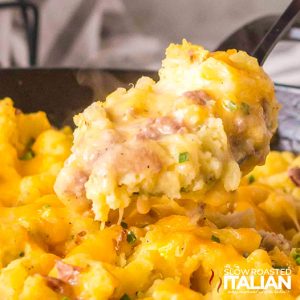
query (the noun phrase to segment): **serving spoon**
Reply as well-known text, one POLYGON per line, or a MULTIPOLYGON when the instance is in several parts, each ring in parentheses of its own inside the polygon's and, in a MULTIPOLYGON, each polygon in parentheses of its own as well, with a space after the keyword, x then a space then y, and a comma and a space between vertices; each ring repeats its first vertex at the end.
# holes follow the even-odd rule
POLYGON ((266 59, 274 47, 277 43, 282 37, 291 27, 300 11, 300 0, 293 0, 290 4, 266 34, 251 55, 257 58, 260 65, 263 65, 266 59))
POLYGON ((285 37, 293 24, 296 23, 296 18, 300 10, 300 0, 293 0, 280 17, 274 16, 269 16, 254 20, 236 31, 219 44, 215 51, 222 51, 233 48, 245 51, 258 59, 259 64, 262 65, 274 47, 280 39, 285 37))

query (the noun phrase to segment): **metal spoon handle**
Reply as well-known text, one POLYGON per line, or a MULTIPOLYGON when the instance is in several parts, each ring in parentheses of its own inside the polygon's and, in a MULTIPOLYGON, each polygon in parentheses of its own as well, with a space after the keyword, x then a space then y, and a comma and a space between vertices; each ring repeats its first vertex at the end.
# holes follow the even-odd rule
POLYGON ((262 65, 274 47, 277 43, 292 25, 300 10, 300 0, 293 0, 287 8, 267 33, 261 41, 251 55, 257 58, 260 65, 262 65))

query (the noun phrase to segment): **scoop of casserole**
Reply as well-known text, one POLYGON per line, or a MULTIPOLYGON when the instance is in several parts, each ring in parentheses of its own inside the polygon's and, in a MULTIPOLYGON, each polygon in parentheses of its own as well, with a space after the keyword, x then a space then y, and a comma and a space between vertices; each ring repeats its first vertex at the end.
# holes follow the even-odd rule
POLYGON ((83 211, 92 208, 96 220, 107 221, 110 210, 126 208, 133 200, 142 203, 142 210, 148 211, 151 204, 151 197, 165 195, 171 199, 181 199, 183 193, 190 192, 204 193, 216 184, 222 185, 226 191, 232 191, 238 187, 242 173, 246 173, 258 164, 262 164, 269 151, 270 140, 277 126, 278 103, 275 98, 273 83, 258 64, 256 59, 242 51, 210 52, 199 46, 193 45, 184 40, 181 45, 170 45, 166 52, 166 57, 159 72, 160 79, 157 83, 150 78, 143 77, 129 89, 120 88, 108 96, 105 102, 95 102, 74 118, 77 128, 74 133, 74 142, 72 151, 56 181, 55 190, 64 203, 83 211))

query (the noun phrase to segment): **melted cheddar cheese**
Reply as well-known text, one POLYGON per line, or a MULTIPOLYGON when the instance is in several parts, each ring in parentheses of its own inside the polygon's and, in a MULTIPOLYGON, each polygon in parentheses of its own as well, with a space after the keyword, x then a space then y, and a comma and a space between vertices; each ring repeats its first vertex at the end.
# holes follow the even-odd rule
POLYGON ((193 192, 204 193, 219 183, 228 191, 233 191, 238 187, 242 172, 246 173, 256 165, 263 163, 268 152, 270 139, 276 128, 278 107, 272 82, 260 67, 255 58, 248 56, 245 52, 233 50, 211 53, 201 47, 183 41, 182 45, 170 45, 166 52, 166 57, 159 72, 160 80, 156 82, 144 76, 128 91, 123 88, 118 89, 108 96, 105 102, 95 102, 74 118, 77 128, 74 133, 74 143, 71 156, 67 160, 56 181, 55 190, 65 204, 78 211, 88 211, 91 205, 96 220, 108 221, 110 210, 123 210, 130 205, 131 201, 144 202, 144 210, 152 206, 154 197, 166 196, 171 199, 179 199, 183 197, 182 192, 193 192))

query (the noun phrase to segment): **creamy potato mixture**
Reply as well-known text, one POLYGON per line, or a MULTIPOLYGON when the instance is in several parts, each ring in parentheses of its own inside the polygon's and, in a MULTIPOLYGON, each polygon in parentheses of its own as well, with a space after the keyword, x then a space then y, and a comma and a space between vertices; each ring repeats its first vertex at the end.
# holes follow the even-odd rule
MULTIPOLYGON (((300 156, 287 152, 269 152, 269 143, 277 125, 278 104, 275 98, 273 84, 254 59, 241 51, 232 50, 211 53, 184 40, 182 45, 171 45, 167 50, 167 56, 159 73, 159 82, 144 77, 127 90, 119 89, 108 96, 105 102, 95 102, 74 119, 77 127, 73 135, 70 128, 57 129, 50 125, 45 114, 41 112, 26 114, 15 108, 11 99, 6 98, 0 102, 0 299, 9 300, 90 300, 101 300, 236 299, 300 299, 300 236, 299 232, 300 200, 300 156), (260 270, 266 275, 262 278, 267 281, 271 272, 290 271, 291 288, 284 287, 278 292, 273 285, 250 291, 244 285, 237 294, 232 286, 225 287, 225 276, 229 266, 241 270, 260 270)), ((259 286, 258 278, 254 283, 259 286)))
POLYGON ((129 90, 121 88, 110 94, 104 102, 95 102, 74 118, 77 128, 74 133, 74 144, 72 148, 72 154, 67 160, 56 181, 55 190, 64 203, 82 211, 92 209, 96 220, 109 221, 109 211, 120 209, 120 220, 124 209, 133 201, 137 204, 141 212, 147 212, 151 207, 154 198, 163 196, 173 199, 183 199, 187 191, 203 194, 217 184, 223 185, 226 191, 232 191, 238 188, 242 172, 246 173, 256 165, 263 163, 268 152, 270 140, 277 124, 278 103, 275 98, 273 84, 254 59, 244 52, 233 50, 211 53, 201 47, 183 41, 183 45, 170 45, 166 52, 166 57, 159 72, 160 79, 157 83, 144 76, 129 90))

